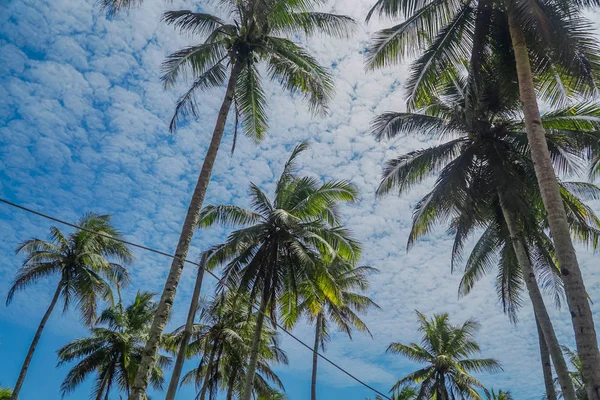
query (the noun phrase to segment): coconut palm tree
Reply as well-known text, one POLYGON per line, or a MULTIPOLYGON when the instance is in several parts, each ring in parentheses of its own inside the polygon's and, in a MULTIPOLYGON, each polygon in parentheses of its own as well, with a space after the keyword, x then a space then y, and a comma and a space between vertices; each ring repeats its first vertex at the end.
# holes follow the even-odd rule
POLYGON ((324 353, 326 344, 330 339, 330 324, 332 323, 341 331, 345 333, 352 339, 352 330, 356 329, 370 334, 367 325, 358 317, 357 312, 364 312, 370 307, 380 307, 368 297, 360 293, 366 291, 369 285, 367 275, 379 271, 375 268, 364 266, 355 267, 346 262, 337 259, 325 267, 332 278, 338 293, 335 298, 341 301, 332 302, 324 292, 318 282, 308 281, 300 282, 297 289, 302 299, 298 306, 294 308, 296 293, 285 293, 281 302, 281 313, 285 319, 285 327, 290 330, 295 324, 299 316, 306 314, 310 322, 315 324, 315 338, 314 342, 311 387, 311 400, 316 400, 316 390, 318 355, 319 347, 324 353))
POLYGON ((61 297, 63 301, 63 312, 67 311, 74 301, 77 305, 83 322, 89 326, 95 321, 98 302, 102 300, 112 301, 111 282, 123 285, 128 282, 129 276, 125 268, 116 261, 125 265, 132 262, 133 257, 128 247, 118 240, 123 236, 111 225, 110 216, 88 213, 79 220, 77 224, 81 228, 67 236, 56 227, 50 229, 49 241, 34 238, 24 242, 17 247, 16 253, 26 255, 9 291, 6 303, 10 304, 16 293, 36 283, 42 279, 58 276, 59 280, 50 303, 38 327, 21 368, 18 378, 13 390, 12 400, 17 400, 32 358, 47 321, 61 297))
POLYGON ((591 311, 582 277, 570 236, 567 216, 563 208, 559 185, 553 167, 552 158, 541 122, 535 91, 555 102, 561 101, 574 93, 588 95, 596 92, 595 78, 599 70, 598 47, 589 24, 580 14, 583 6, 598 6, 596 0, 541 0, 537 1, 515 0, 472 0, 461 2, 396 0, 379 0, 370 12, 368 18, 375 12, 394 16, 402 15, 406 18, 403 23, 376 33, 366 62, 370 68, 377 68, 400 60, 413 53, 425 51, 416 61, 408 84, 410 96, 409 104, 418 105, 421 98, 426 100, 438 77, 471 56, 471 76, 476 76, 480 62, 474 62, 492 53, 503 55, 507 63, 516 66, 521 101, 528 139, 543 202, 548 214, 548 221, 556 249, 570 311, 577 344, 590 386, 590 394, 594 400, 600 399, 600 393, 591 393, 593 387, 600 387, 600 357, 591 311))
POLYGON ((397 343, 393 343, 388 346, 387 352, 400 354, 414 361, 425 364, 425 366, 401 379, 395 384, 392 390, 397 391, 406 385, 418 384, 418 393, 415 400, 436 399, 450 399, 455 398, 480 400, 481 396, 477 393, 477 389, 486 391, 484 387, 470 372, 479 372, 483 371, 496 372, 501 370, 500 364, 495 359, 474 359, 469 357, 480 352, 480 348, 475 339, 475 334, 479 328, 479 323, 471 319, 459 326, 451 324, 447 314, 438 314, 429 320, 422 314, 417 312, 419 324, 419 331, 423 333, 422 344, 412 343, 408 345, 397 343))
MULTIPOLYGON (((570 372, 571 378, 576 392, 577 400, 589 400, 587 393, 585 383, 584 385, 583 368, 581 362, 576 352, 565 346, 563 346, 563 350, 567 358, 574 369, 574 370, 570 372)), ((559 391, 559 398, 564 398, 564 396, 559 391)), ((561 386, 556 382, 555 382, 559 390, 561 386)))
MULTIPOLYGON (((90 375, 95 375, 95 384, 92 389, 92 396, 97 400, 108 400, 112 389, 129 394, 141 357, 152 319, 157 308, 156 303, 152 301, 154 294, 145 292, 138 292, 133 302, 128 306, 124 308, 121 302, 103 311, 91 331, 91 337, 77 339, 58 350, 59 366, 76 361, 78 362, 71 368, 61 386, 61 392, 63 396, 71 393, 90 375)), ((152 386, 156 389, 162 389, 164 381, 163 368, 169 366, 171 361, 169 357, 160 354, 157 361, 153 368, 151 379, 152 386)))
POLYGON ((226 286, 240 293, 250 293, 250 299, 261 299, 245 382, 241 400, 250 400, 265 316, 269 316, 272 324, 276 324, 277 316, 276 311, 279 300, 285 292, 297 293, 296 285, 311 279, 319 282, 323 291, 335 302, 340 303, 335 291, 335 284, 320 260, 333 260, 338 257, 349 262, 355 262, 360 256, 360 247, 350 236, 348 231, 339 225, 338 203, 355 201, 357 194, 355 187, 345 181, 330 181, 321 185, 313 178, 296 176, 295 158, 309 146, 304 142, 295 147, 277 183, 273 200, 255 185, 251 185, 251 195, 252 211, 231 205, 209 206, 202 211, 199 226, 207 227, 217 223, 246 226, 231 233, 226 242, 210 249, 206 267, 225 264, 221 287, 226 286))
MULTIPOLYGON (((527 139, 518 109, 517 91, 495 71, 502 60, 489 61, 476 101, 467 102, 468 89, 465 74, 454 74, 443 89, 432 95, 432 101, 418 113, 386 113, 375 119, 374 132, 378 139, 411 132, 451 139, 441 145, 403 155, 388 162, 378 193, 383 194, 395 189, 401 194, 428 176, 440 174, 435 187, 416 207, 413 229, 409 238, 409 247, 438 221, 450 219, 455 238, 452 260, 452 267, 460 257, 465 239, 477 228, 488 227, 469 259, 461 288, 463 294, 468 293, 475 281, 490 269, 490 253, 503 254, 499 278, 499 293, 506 310, 514 321, 520 301, 521 282, 525 282, 530 298, 565 391, 569 391, 568 371, 543 301, 528 253, 539 255, 536 269, 548 272, 548 281, 556 287, 557 279, 552 245, 544 230, 546 219, 527 147, 527 139), (532 202, 540 207, 531 207, 532 202)), ((599 144, 596 119, 600 112, 600 107, 588 104, 548 113, 543 119, 554 159, 563 172, 577 171, 580 163, 585 162, 586 152, 596 151, 599 144)), ((576 195, 581 194, 599 196, 594 185, 570 183, 562 185, 563 196, 569 212, 569 220, 576 234, 591 244, 596 243, 599 221, 593 213, 576 195)))
MULTIPOLYGON (((201 314, 200 323, 194 325, 193 339, 188 348, 188 357, 201 356, 198 367, 188 372, 184 377, 182 383, 195 383, 199 392, 197 397, 201 400, 216 398, 219 389, 225 391, 227 400, 232 400, 241 390, 246 373, 248 354, 251 344, 257 317, 256 313, 252 312, 248 296, 230 292, 218 293, 211 303, 201 314)), ((254 396, 268 395, 274 391, 272 384, 283 390, 283 385, 271 368, 271 364, 287 364, 287 358, 284 352, 280 349, 276 332, 264 325, 263 327, 254 386, 254 396)), ((183 327, 173 334, 179 339, 183 331, 183 327)))
MULTIPOLYGON (((242 128, 247 136, 257 142, 262 139, 268 127, 267 104, 261 78, 261 65, 266 68, 268 79, 281 85, 284 90, 292 94, 301 94, 314 112, 324 112, 333 90, 332 77, 309 52, 288 38, 300 33, 310 36, 318 34, 346 36, 353 21, 349 17, 313 11, 320 1, 270 0, 258 0, 246 1, 230 0, 222 3, 223 17, 186 10, 166 12, 163 20, 183 32, 199 37, 199 43, 172 53, 163 64, 163 83, 166 88, 172 87, 183 75, 191 75, 194 79, 189 89, 178 100, 170 126, 170 131, 175 131, 182 117, 197 116, 196 94, 207 90, 226 85, 223 101, 218 113, 213 133, 183 225, 173 261, 165 284, 142 363, 131 396, 131 400, 138 400, 146 388, 149 369, 153 361, 159 339, 168 320, 192 237, 197 223, 230 110, 233 103, 236 116, 234 144, 237 130, 237 116, 241 117, 242 128)), ((176 366, 166 399, 172 400, 176 391, 180 366, 176 366)), ((111 3, 122 5, 120 0, 111 3)))

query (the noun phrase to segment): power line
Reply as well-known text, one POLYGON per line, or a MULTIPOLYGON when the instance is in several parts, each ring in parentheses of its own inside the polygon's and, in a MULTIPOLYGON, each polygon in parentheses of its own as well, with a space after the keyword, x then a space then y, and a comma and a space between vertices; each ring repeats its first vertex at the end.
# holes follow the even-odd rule
MULTIPOLYGON (((116 238, 101 232, 97 232, 60 219, 4 199, 0 197, 0 202, 10 206, 52 221, 83 231, 111 239, 128 245, 137 248, 174 259, 178 257, 174 255, 155 249, 119 238, 116 238)), ((313 353, 315 353, 321 358, 354 380, 379 395, 388 400, 393 400, 389 397, 358 378, 308 345, 281 325, 277 324, 275 325, 289 336, 313 353)), ((199 263, 183 258, 183 262, 202 267, 199 263)), ((218 276, 211 271, 204 270, 215 279, 220 280, 218 276)), ((260 310, 255 303, 254 307, 259 313, 260 310)))

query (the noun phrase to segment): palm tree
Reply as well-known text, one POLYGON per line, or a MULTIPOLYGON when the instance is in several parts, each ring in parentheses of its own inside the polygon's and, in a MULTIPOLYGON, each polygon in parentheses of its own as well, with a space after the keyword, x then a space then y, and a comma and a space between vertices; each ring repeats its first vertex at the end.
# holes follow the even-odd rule
POLYGON ((406 345, 399 343, 391 343, 386 352, 398 353, 412 360, 427 365, 399 380, 393 387, 393 391, 399 390, 405 385, 418 384, 418 393, 415 400, 436 399, 449 399, 456 398, 481 400, 477 390, 486 388, 474 377, 470 375, 471 371, 481 371, 496 372, 501 370, 500 364, 495 359, 474 359, 469 357, 481 351, 474 337, 476 332, 479 328, 479 323, 471 319, 459 326, 452 325, 449 321, 448 314, 436 314, 430 321, 422 314, 417 312, 418 319, 420 324, 419 331, 423 333, 422 344, 413 343, 406 345))
MULTIPOLYGON (((188 91, 178 100, 170 126, 170 131, 175 131, 181 118, 197 114, 196 94, 226 84, 224 98, 218 114, 213 133, 185 219, 175 253, 159 304, 158 312, 154 321, 144 355, 132 393, 131 400, 139 400, 147 385, 148 371, 153 361, 160 336, 168 320, 185 260, 199 216, 221 142, 230 108, 234 105, 236 116, 234 144, 237 130, 237 116, 240 116, 245 134, 257 142, 263 138, 268 126, 266 111, 267 104, 259 70, 260 65, 265 66, 270 80, 281 84, 282 88, 292 94, 302 94, 315 112, 324 111, 333 91, 333 82, 331 76, 308 51, 286 38, 301 33, 308 35, 322 34, 340 36, 348 35, 353 20, 345 16, 313 11, 320 1, 270 0, 259 0, 247 1, 230 0, 222 3, 222 9, 227 12, 225 18, 187 10, 167 12, 164 16, 165 22, 184 32, 199 36, 201 40, 199 44, 179 50, 169 56, 163 66, 163 81, 166 88, 173 86, 183 74, 191 73, 194 80, 188 91)), ((173 400, 179 377, 173 376, 166 399, 173 400)), ((110 3, 121 5, 122 1, 116 1, 110 3)), ((181 368, 177 367, 174 372, 179 373, 181 368)))
POLYGON ((315 280, 321 284, 323 292, 328 294, 334 303, 338 301, 335 295, 335 285, 320 260, 332 260, 338 257, 348 262, 355 262, 360 256, 359 245, 349 235, 347 230, 339 226, 338 203, 355 201, 357 194, 355 187, 345 181, 331 181, 321 185, 311 177, 296 177, 295 172, 295 158, 309 146, 305 142, 296 146, 284 168, 283 172, 276 184, 274 200, 270 200, 266 194, 255 185, 250 185, 253 212, 231 205, 209 206, 203 210, 199 224, 202 228, 217 223, 247 226, 231 233, 226 242, 210 249, 206 267, 225 264, 221 286, 225 285, 237 292, 250 294, 251 299, 261 298, 250 354, 249 364, 241 400, 250 400, 260 345, 260 339, 265 317, 268 313, 273 324, 277 323, 276 307, 283 294, 288 292, 297 293, 296 288, 302 281, 315 280))
MULTIPOLYGON (((144 292, 138 292, 132 304, 124 308, 121 302, 104 310, 91 330, 92 337, 77 339, 58 350, 59 366, 78 360, 68 373, 61 386, 61 392, 63 396, 72 392, 91 374, 96 375, 92 396, 97 400, 108 400, 110 392, 116 387, 119 391, 129 394, 140 361, 144 343, 147 337, 151 322, 157 308, 152 299, 155 294, 144 292)), ((164 381, 163 368, 169 366, 171 361, 169 357, 160 354, 152 370, 151 379, 152 384, 155 389, 162 389, 164 381)))
POLYGON ((394 16, 404 14, 405 22, 377 33, 369 52, 368 63, 369 68, 377 68, 397 61, 412 53, 425 49, 424 53, 415 63, 409 82, 410 104, 418 105, 421 98, 426 100, 438 77, 471 55, 471 76, 476 77, 481 59, 491 53, 500 54, 508 63, 516 66, 520 95, 528 139, 543 202, 548 214, 548 220, 560 266, 578 348, 586 373, 590 394, 594 400, 600 399, 600 393, 591 394, 592 387, 600 387, 600 357, 591 311, 581 273, 569 232, 569 227, 544 130, 540 123, 540 114, 536 97, 535 73, 541 94, 555 102, 563 100, 573 93, 588 95, 596 92, 595 78, 599 69, 598 47, 588 22, 579 15, 583 6, 598 6, 596 0, 541 0, 537 1, 513 0, 469 0, 464 2, 395 0, 379 0, 369 14, 368 18, 375 12, 394 16))
POLYGON ((352 339, 352 328, 371 334, 366 325, 356 313, 365 311, 370 307, 380 307, 368 297, 355 291, 364 292, 370 286, 366 275, 379 271, 375 268, 364 266, 355 267, 338 259, 326 267, 336 287, 336 302, 331 301, 329 297, 323 292, 318 282, 308 281, 300 282, 297 289, 302 299, 298 307, 294 307, 296 293, 285 293, 281 302, 282 306, 281 312, 285 319, 285 327, 289 329, 295 324, 299 316, 306 313, 310 322, 315 324, 315 337, 313 351, 313 360, 311 386, 311 400, 316 400, 316 389, 318 356, 319 346, 324 352, 326 342, 330 340, 330 320, 340 330, 344 332, 352 339))
MULTIPOLYGON (((202 355, 198 367, 188 372, 184 377, 182 383, 195 383, 199 392, 197 398, 201 400, 215 398, 219 389, 226 391, 226 399, 231 400, 240 392, 246 372, 248 355, 257 317, 251 310, 248 296, 231 292, 219 293, 201 315, 201 323, 194 326, 193 339, 188 348, 188 356, 202 355)), ((280 348, 276 332, 264 325, 261 339, 254 388, 254 396, 266 396, 275 390, 269 382, 274 383, 279 389, 283 389, 283 385, 271 368, 270 364, 287 364, 287 357, 280 348)), ((183 334, 181 328, 173 334, 178 339, 183 334)))
MULTIPOLYGON (((569 391, 568 371, 543 301, 528 253, 539 255, 538 266, 545 271, 555 270, 552 244, 544 231, 546 216, 542 207, 531 207, 531 203, 542 205, 527 147, 527 138, 520 120, 516 90, 497 73, 494 61, 490 60, 476 101, 467 102, 467 82, 460 73, 453 74, 443 89, 431 95, 432 101, 418 113, 386 113, 375 119, 374 132, 377 138, 392 137, 402 133, 419 132, 428 136, 451 137, 450 141, 428 149, 412 152, 389 161, 384 172, 384 178, 378 190, 380 195, 395 189, 401 194, 428 176, 440 173, 436 186, 416 207, 413 228, 409 240, 409 247, 421 236, 427 233, 436 222, 451 218, 451 229, 455 234, 452 267, 460 257, 465 239, 477 228, 487 227, 469 260, 460 290, 466 295, 473 283, 490 269, 490 253, 502 253, 499 293, 507 311, 514 321, 519 302, 520 283, 524 281, 565 391, 569 391)), ((578 165, 586 159, 583 151, 597 150, 599 142, 596 131, 600 107, 587 104, 550 112, 542 118, 555 162, 565 172, 577 171, 578 165)), ((575 233, 593 245, 597 236, 598 220, 593 213, 575 194, 599 195, 593 185, 572 183, 562 185, 563 195, 575 233)), ((556 274, 549 272, 549 282, 557 284, 556 274)))
POLYGON ((111 225, 110 216, 88 213, 76 223, 82 228, 66 236, 56 226, 50 229, 50 240, 30 239, 19 245, 16 250, 17 254, 25 253, 26 257, 8 293, 6 304, 10 304, 16 292, 36 283, 41 279, 59 275, 59 281, 49 306, 41 320, 23 363, 13 391, 12 399, 17 400, 32 358, 44 328, 59 299, 63 297, 63 312, 67 311, 72 302, 75 301, 81 314, 83 322, 89 325, 95 321, 98 300, 112 301, 111 281, 121 285, 128 283, 129 276, 124 267, 110 260, 118 261, 126 265, 134 260, 129 248, 120 241, 122 235, 111 225))
POLYGON ((508 392, 500 390, 496 393, 492 388, 491 392, 487 394, 487 399, 490 400, 513 400, 513 399, 512 395, 508 392))
MULTIPOLYGON (((507 311, 513 320, 520 301, 521 282, 525 282, 538 320, 551 353, 565 392, 569 392, 568 370, 541 295, 528 253, 540 255, 536 268, 546 271, 556 270, 551 242, 544 231, 546 216, 541 201, 527 147, 527 139, 520 118, 516 88, 495 72, 502 59, 488 61, 477 96, 470 95, 467 80, 458 72, 449 77, 444 88, 431 96, 431 102, 418 113, 386 113, 375 119, 374 132, 377 138, 392 137, 402 133, 417 132, 427 135, 453 139, 438 146, 409 153, 389 161, 378 194, 384 194, 395 188, 400 194, 427 177, 440 173, 436 186, 416 207, 413 229, 409 238, 409 247, 438 221, 452 218, 451 229, 455 233, 452 266, 459 260, 465 239, 477 228, 488 227, 468 261, 461 290, 463 294, 468 293, 475 281, 490 269, 490 254, 496 252, 503 255, 499 277, 499 293, 507 311), (541 205, 536 210, 530 203, 541 205), (467 102, 468 95, 476 100, 467 102)), ((600 113, 600 107, 586 104, 549 113, 542 118, 556 165, 564 172, 574 172, 586 158, 584 151, 598 151, 597 117, 600 113)), ((577 193, 599 196, 594 185, 569 183, 562 185, 563 195, 569 214, 569 220, 576 234, 594 245, 599 221, 590 209, 577 197, 577 193)), ((557 284, 556 274, 549 272, 549 283, 557 284)))

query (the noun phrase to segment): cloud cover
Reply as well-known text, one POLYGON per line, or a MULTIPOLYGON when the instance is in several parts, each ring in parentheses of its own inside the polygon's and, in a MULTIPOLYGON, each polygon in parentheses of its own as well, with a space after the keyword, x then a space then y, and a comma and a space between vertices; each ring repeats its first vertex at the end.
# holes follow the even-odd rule
MULTIPOLYGON (((201 115, 171 136, 166 128, 181 86, 164 93, 159 80, 160 63, 167 54, 194 41, 159 22, 161 13, 168 9, 195 8, 194 2, 179 0, 170 3, 152 0, 118 17, 107 19, 93 2, 78 0, 11 0, 0 12, 0 153, 0 195, 73 222, 86 211, 114 214, 114 221, 130 240, 172 253, 222 97, 221 89, 202 96, 201 115)), ((360 203, 345 208, 346 223, 365 246, 364 262, 381 270, 373 279, 369 293, 383 308, 365 316, 374 338, 357 334, 352 341, 336 333, 326 355, 384 392, 414 365, 396 356, 383 354, 390 341, 419 341, 414 312, 449 312, 456 323, 474 316, 483 324, 479 337, 485 356, 498 358, 504 364, 504 372, 481 379, 490 386, 512 390, 518 399, 538 399, 543 392, 535 328, 529 306, 523 308, 520 325, 512 326, 501 312, 491 279, 483 280, 468 298, 457 299, 459 276, 450 274, 449 259, 451 242, 441 228, 418 243, 408 255, 405 251, 413 204, 424 195, 433 182, 427 181, 402 198, 389 197, 377 201, 374 195, 383 162, 391 156, 432 144, 410 136, 391 143, 376 143, 367 133, 370 120, 379 112, 404 109, 402 85, 407 67, 399 66, 366 75, 362 55, 369 33, 392 22, 374 20, 367 26, 361 22, 351 40, 313 38, 306 45, 335 74, 337 89, 327 117, 313 118, 300 100, 281 93, 276 85, 266 85, 269 102, 270 130, 268 138, 257 147, 242 137, 233 156, 227 153, 231 145, 231 119, 205 202, 216 204, 226 202, 247 205, 246 194, 249 181, 270 190, 290 150, 300 140, 310 139, 313 147, 301 158, 302 172, 326 179, 350 179, 362 190, 360 203)), ((12 254, 17 243, 32 236, 45 237, 50 222, 0 205, 0 263, 0 297, 5 296, 20 259, 12 254)), ((50 297, 52 282, 45 282, 17 296, 12 306, 0 308, 0 354, 20 336, 31 336, 50 297)), ((139 287, 160 293, 170 262, 159 256, 138 251, 129 296, 139 287)), ((283 339, 292 364, 283 370, 292 400, 306 399, 307 392, 297 382, 308 382, 311 355, 289 339, 283 339)), ((344 398, 362 400, 368 392, 333 367, 321 363, 319 383, 329 393, 351 393, 344 398)), ((591 253, 581 248, 579 254, 595 313, 600 319, 600 276, 591 253)), ((185 269, 171 321, 173 327, 182 323, 193 284, 193 268, 185 269)), ((363 20, 372 1, 368 0, 332 0, 325 8, 363 20)), ((73 313, 60 318, 56 315, 47 329, 68 339, 85 334, 73 313)), ((568 311, 551 310, 560 340, 566 344, 573 345, 568 311)), ((227 233, 218 228, 196 234, 191 257, 227 233)), ((0 371, 3 386, 15 381, 19 359, 0 371)), ((309 344, 312 340, 312 327, 301 325, 294 332, 309 344)), ((58 399, 58 381, 40 389, 58 399)), ((82 400, 88 395, 82 388, 71 397, 82 400)), ((37 361, 54 365, 54 358, 37 361)))

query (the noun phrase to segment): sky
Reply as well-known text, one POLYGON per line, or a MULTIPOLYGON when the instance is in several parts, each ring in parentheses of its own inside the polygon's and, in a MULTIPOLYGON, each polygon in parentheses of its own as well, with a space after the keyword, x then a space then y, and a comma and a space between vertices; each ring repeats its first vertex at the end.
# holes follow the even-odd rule
MULTIPOLYGON (((160 83, 160 64, 167 54, 194 42, 193 36, 183 36, 159 21, 163 11, 174 9, 197 9, 197 2, 145 0, 141 6, 113 18, 106 18, 96 4, 87 0, 7 0, 0 13, 0 196, 73 222, 86 212, 113 214, 114 223, 129 240, 167 252, 173 252, 222 97, 222 88, 201 96, 200 116, 170 135, 167 127, 177 97, 186 88, 183 84, 165 92, 160 83)), ((369 123, 379 112, 404 110, 403 84, 407 69, 406 64, 367 74, 363 69, 363 53, 370 33, 393 22, 375 19, 367 25, 360 23, 351 39, 298 38, 335 76, 336 93, 327 116, 313 116, 299 98, 292 98, 273 84, 266 84, 270 130, 267 138, 258 145, 240 137, 234 155, 230 155, 232 126, 230 119, 206 198, 206 204, 231 203, 246 206, 250 181, 270 192, 291 149, 301 140, 309 140, 312 148, 300 157, 301 173, 322 179, 349 179, 361 190, 360 202, 343 208, 345 222, 364 246, 363 263, 381 270, 372 279, 368 294, 382 307, 364 316, 373 336, 355 333, 352 340, 336 332, 325 355, 385 394, 397 380, 417 367, 414 363, 384 352, 389 343, 419 341, 415 309, 428 315, 447 311, 456 324, 472 317, 482 323, 478 336, 483 356, 497 358, 505 368, 502 373, 477 375, 488 386, 512 391, 516 399, 538 399, 544 394, 537 339, 530 306, 523 307, 518 325, 512 325, 497 302, 492 275, 479 282, 469 297, 458 298, 459 273, 450 273, 451 241, 441 226, 405 252, 413 206, 430 188, 434 180, 427 180, 403 197, 374 198, 383 163, 393 156, 434 144, 412 136, 378 144, 368 133, 369 123)), ((13 386, 23 357, 54 290, 55 280, 47 279, 17 294, 9 307, 0 304, 0 386, 13 386)), ((36 352, 21 395, 22 400, 60 399, 59 388, 69 367, 56 368, 56 350, 67 342, 89 334, 74 312, 57 310, 51 317, 36 352)), ((13 253, 18 243, 32 237, 45 238, 52 222, 0 204, 0 299, 5 297, 22 258, 13 253)), ((283 335, 282 342, 291 364, 277 368, 291 400, 307 399, 310 392, 311 353, 283 335)), ((161 256, 135 249, 136 261, 130 268, 132 283, 123 293, 130 300, 138 289, 160 293, 171 261, 161 256)), ((374 394, 323 361, 319 368, 318 391, 321 399, 361 400, 374 394)), ((600 272, 593 252, 578 247, 578 254, 596 317, 600 321, 600 272)), ((184 323, 194 280, 194 268, 184 269, 168 331, 184 323)), ((331 0, 324 9, 363 20, 373 0, 331 0)), ((189 256, 196 259, 202 250, 226 236, 225 228, 214 228, 196 233, 189 256)), ((560 342, 574 347, 568 310, 550 310, 560 342)), ((293 332, 307 343, 313 342, 313 328, 302 322, 293 332)), ((89 397, 91 382, 86 382, 66 398, 80 400, 89 397)), ((177 399, 193 398, 194 387, 183 387, 177 399)), ((206 284, 204 294, 210 295, 211 283, 206 284)), ((598 212, 600 203, 589 203, 598 212)), ((204 10, 219 13, 204 4, 204 10)))

